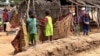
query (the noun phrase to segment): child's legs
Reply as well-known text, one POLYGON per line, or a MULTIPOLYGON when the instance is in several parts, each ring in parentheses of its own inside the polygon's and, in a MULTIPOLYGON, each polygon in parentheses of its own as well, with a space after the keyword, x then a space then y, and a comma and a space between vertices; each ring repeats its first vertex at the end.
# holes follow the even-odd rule
POLYGON ((6 32, 6 24, 4 24, 4 32, 6 32))
POLYGON ((52 36, 47 36, 48 40, 51 41, 52 41, 52 36))
POLYGON ((89 26, 86 24, 85 24, 83 29, 84 35, 88 35, 89 26))
POLYGON ((6 31, 6 34, 9 35, 10 33, 10 31, 6 31))
POLYGON ((89 27, 89 25, 87 25, 86 28, 86 35, 88 35, 89 27))
POLYGON ((29 40, 33 45, 33 39, 34 41, 35 46, 36 44, 36 34, 30 34, 30 39, 29 40))
POLYGON ((52 41, 52 36, 50 36, 50 41, 52 41))
POLYGON ((83 29, 83 34, 86 35, 87 30, 87 26, 88 25, 84 24, 83 29))
POLYGON ((33 43, 33 34, 30 34, 29 39, 29 43, 30 41, 32 45, 33 43))
POLYGON ((36 45, 36 34, 33 34, 34 45, 36 45))

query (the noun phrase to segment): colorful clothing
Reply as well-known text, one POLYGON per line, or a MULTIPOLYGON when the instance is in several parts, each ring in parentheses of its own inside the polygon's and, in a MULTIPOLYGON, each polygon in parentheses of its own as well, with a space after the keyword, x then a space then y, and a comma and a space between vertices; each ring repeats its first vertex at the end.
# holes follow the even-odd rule
POLYGON ((89 29, 89 24, 90 18, 84 15, 83 18, 83 31, 84 33, 88 33, 89 29))
POLYGON ((24 46, 25 48, 25 42, 22 40, 24 39, 23 36, 24 38, 23 31, 21 28, 20 30, 18 30, 16 35, 12 42, 11 43, 15 50, 14 49, 14 54, 18 54, 17 53, 22 51, 23 49, 24 46))
POLYGON ((37 21, 35 17, 34 19, 28 18, 27 20, 28 26, 29 35, 30 34, 37 34, 37 29, 36 24, 37 26, 37 21))
POLYGON ((11 29, 11 25, 8 21, 6 24, 6 31, 10 31, 11 29))
POLYGON ((36 34, 32 34, 28 35, 31 37, 29 39, 30 41, 34 39, 36 42, 36 34))
POLYGON ((89 28, 89 25, 85 24, 84 23, 83 30, 84 32, 88 32, 89 28))
POLYGON ((8 20, 8 13, 6 12, 3 13, 3 18, 4 22, 7 22, 8 20))
POLYGON ((3 12, 3 25, 5 33, 6 31, 6 22, 8 22, 8 13, 7 12, 3 12))
POLYGON ((32 40, 36 41, 37 28, 37 21, 35 17, 34 19, 28 18, 27 21, 28 26, 27 24, 28 28, 29 36, 29 41, 34 41, 32 40))
POLYGON ((47 19, 47 23, 45 27, 45 36, 52 36, 53 34, 53 29, 52 18, 49 16, 44 17, 47 19))

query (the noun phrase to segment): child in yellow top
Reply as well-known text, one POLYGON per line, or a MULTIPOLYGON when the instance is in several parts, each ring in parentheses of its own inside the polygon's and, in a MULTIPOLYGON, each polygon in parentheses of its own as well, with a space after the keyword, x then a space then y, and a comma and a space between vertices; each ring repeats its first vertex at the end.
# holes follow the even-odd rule
POLYGON ((49 38, 50 41, 52 41, 53 32, 53 28, 52 17, 50 16, 50 12, 48 11, 46 11, 45 14, 46 15, 45 20, 45 36, 49 38))

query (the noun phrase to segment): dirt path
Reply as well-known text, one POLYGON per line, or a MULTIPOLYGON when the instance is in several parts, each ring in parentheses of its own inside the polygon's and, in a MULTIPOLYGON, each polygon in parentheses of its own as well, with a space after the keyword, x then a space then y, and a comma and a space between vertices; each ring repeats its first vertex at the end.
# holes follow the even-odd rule
POLYGON ((14 35, 5 36, 7 35, 4 33, 0 33, 0 56, 12 56, 12 54, 14 50, 11 44, 11 42, 13 39, 14 35))
POLYGON ((98 48, 90 50, 85 51, 77 54, 76 56, 100 56, 100 47, 98 47, 98 48))
MULTIPOLYGON (((11 44, 11 42, 13 39, 14 35, 5 36, 7 35, 4 33, 0 33, 0 56, 14 56, 12 55, 14 50, 11 44)), ((98 47, 98 48, 85 51, 84 51, 80 53, 76 54, 76 56, 100 56, 100 47, 98 47)), ((97 35, 95 36, 100 36, 98 35, 97 35)), ((31 55, 31 54, 30 53, 30 55, 31 55)))

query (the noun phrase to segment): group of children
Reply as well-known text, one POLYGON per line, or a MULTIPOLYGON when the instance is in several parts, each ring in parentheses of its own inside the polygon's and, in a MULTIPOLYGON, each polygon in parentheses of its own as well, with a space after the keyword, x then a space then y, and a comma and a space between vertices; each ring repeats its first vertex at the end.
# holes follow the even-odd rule
MULTIPOLYGON (((36 45, 36 41, 37 31, 37 26, 38 22, 37 24, 37 19, 34 12, 33 11, 29 11, 29 16, 26 21, 27 22, 27 26, 29 34, 29 39, 30 45, 36 45)), ((45 29, 44 32, 45 36, 47 37, 49 41, 52 41, 53 32, 53 28, 52 17, 50 15, 50 11, 48 10, 46 11, 45 12, 45 18, 43 19, 43 23, 42 27, 43 25, 45 29)))

